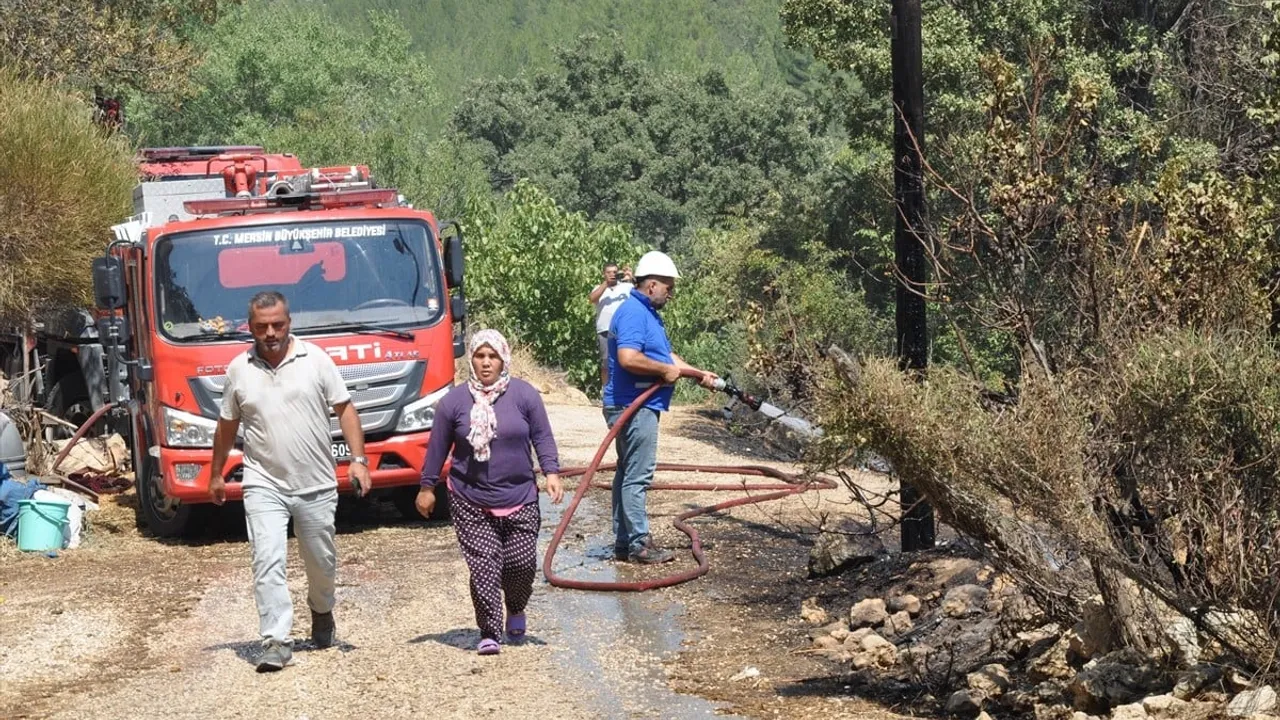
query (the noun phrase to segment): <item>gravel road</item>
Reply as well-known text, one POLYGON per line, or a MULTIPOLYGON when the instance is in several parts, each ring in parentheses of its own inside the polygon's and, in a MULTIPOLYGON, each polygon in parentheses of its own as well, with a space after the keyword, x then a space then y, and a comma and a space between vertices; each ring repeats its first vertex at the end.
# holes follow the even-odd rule
MULTIPOLYGON (((594 594, 550 589, 539 575, 530 609, 530 641, 492 658, 478 658, 465 568, 448 525, 391 521, 392 513, 340 523, 337 621, 341 645, 322 651, 299 645, 293 665, 280 674, 258 675, 251 661, 258 647, 247 547, 241 531, 201 544, 163 543, 137 534, 127 509, 115 508, 118 518, 106 510, 83 547, 54 559, 0 551, 0 717, 109 718, 337 718, 350 717, 659 718, 726 716, 724 708, 702 698, 673 692, 674 658, 694 640, 683 627, 689 590, 633 594, 594 594)), ((607 493, 596 492, 584 502, 557 565, 571 573, 603 579, 648 569, 617 568, 605 559, 609 549, 607 493)), ((565 464, 585 464, 604 431, 598 407, 553 405, 549 408, 565 464)), ((663 458, 672 461, 759 463, 679 433, 680 422, 664 423, 663 458)), ((289 573, 299 617, 294 636, 306 637, 305 582, 293 547, 289 573)), ((670 497, 653 505, 656 515, 684 507, 689 497, 670 497)), ((544 500, 543 547, 560 514, 544 500)), ((696 593, 715 591, 711 576, 696 593)))

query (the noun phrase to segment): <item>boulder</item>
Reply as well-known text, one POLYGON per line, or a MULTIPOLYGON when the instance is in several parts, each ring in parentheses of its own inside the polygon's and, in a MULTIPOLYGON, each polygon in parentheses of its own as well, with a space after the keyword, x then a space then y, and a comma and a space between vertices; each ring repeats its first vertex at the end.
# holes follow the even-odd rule
POLYGON ((875 631, 871 628, 864 627, 851 631, 846 631, 847 636, 844 640, 844 644, 848 646, 855 646, 860 649, 862 640, 869 635, 874 634, 875 631))
POLYGON ((870 598, 859 601, 851 609, 849 615, 849 623, 852 628, 857 628, 871 626, 877 626, 883 623, 888 616, 885 600, 877 598, 870 598))
POLYGON ((1040 682, 1052 679, 1066 679, 1073 678, 1076 674, 1076 670, 1068 661, 1067 657, 1069 641, 1065 636, 1060 638, 1045 652, 1034 658, 1027 668, 1028 675, 1033 681, 1040 682))
POLYGON ((1130 651, 1119 651, 1089 664, 1072 681, 1068 687, 1075 708, 1086 712, 1101 713, 1116 706, 1137 703, 1149 694, 1160 682, 1160 672, 1138 654, 1130 651))
POLYGON ((1037 657, 1052 647, 1061 635, 1061 627, 1056 623, 1051 623, 1029 631, 1019 632, 1008 646, 1008 650, 1013 657, 1019 659, 1026 657, 1037 657))
POLYGON ((1238 693, 1227 705, 1227 715, 1231 717, 1247 717, 1257 714, 1268 714, 1277 707, 1277 693, 1270 685, 1265 685, 1258 688, 1238 693))
POLYGON ((859 650, 855 652, 852 659, 853 666, 857 671, 868 667, 887 668, 897 665, 898 659, 897 647, 876 633, 869 633, 861 639, 859 650))
POLYGON ((1113 644, 1113 634, 1110 622, 1110 616, 1100 596, 1094 596, 1086 601, 1083 608, 1083 617, 1068 635, 1070 638, 1069 653, 1082 662, 1109 652, 1113 644))
POLYGON ((887 553, 881 540, 877 536, 827 531, 822 531, 811 550, 808 562, 808 570, 810 577, 821 577, 837 574, 847 570, 873 561, 887 553))
POLYGON ((1190 619, 1181 615, 1170 618, 1167 622, 1165 629, 1165 633, 1175 648, 1174 659, 1181 668, 1188 668, 1199 662, 1201 651, 1196 624, 1190 619))
POLYGON ((1159 718, 1174 718, 1182 715, 1188 703, 1168 694, 1145 697, 1141 703, 1147 714, 1159 718))
POLYGON ((815 627, 825 625, 830 622, 826 611, 819 605, 816 597, 810 597, 803 601, 801 605, 800 614, 801 618, 808 624, 815 627))
POLYGON ((906 610, 900 611, 888 616, 885 620, 882 627, 882 633, 887 637, 896 637, 905 634, 914 628, 910 615, 906 610))
POLYGON ((1177 678, 1172 694, 1175 698, 1186 701, 1193 699, 1206 689, 1222 680, 1223 674, 1219 667, 1208 664, 1199 664, 1180 673, 1177 678))
POLYGON ((1146 720, 1148 716, 1141 702, 1122 705, 1115 707, 1111 714, 1112 720, 1146 720))
POLYGON ((922 606, 921 600, 917 596, 908 594, 891 597, 887 605, 889 611, 893 613, 905 612, 912 616, 916 616, 921 612, 922 606))
POLYGON ((842 642, 829 635, 819 635, 813 639, 812 645, 815 649, 826 650, 833 650, 842 647, 842 642))
POLYGON ((1008 671, 1002 664, 989 664, 976 671, 968 674, 966 678, 968 689, 984 697, 993 699, 998 698, 1008 690, 1011 684, 1011 679, 1008 671))
POLYGON ((982 586, 969 584, 956 586, 948 590, 943 601, 942 610, 947 617, 960 618, 980 613, 985 606, 990 592, 982 586))
POLYGON ((975 717, 981 710, 981 697, 974 694, 967 690, 961 690, 953 693, 948 699, 946 706, 946 710, 948 714, 965 717, 975 717))

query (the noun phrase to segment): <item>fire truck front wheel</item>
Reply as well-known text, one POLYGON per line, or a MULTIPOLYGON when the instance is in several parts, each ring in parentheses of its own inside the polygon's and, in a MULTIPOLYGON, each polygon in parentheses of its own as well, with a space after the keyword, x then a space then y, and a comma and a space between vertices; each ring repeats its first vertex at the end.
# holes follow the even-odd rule
POLYGON ((140 518, 154 536, 167 538, 184 536, 190 531, 192 507, 164 494, 158 462, 147 454, 143 462, 143 470, 137 477, 138 511, 140 518))

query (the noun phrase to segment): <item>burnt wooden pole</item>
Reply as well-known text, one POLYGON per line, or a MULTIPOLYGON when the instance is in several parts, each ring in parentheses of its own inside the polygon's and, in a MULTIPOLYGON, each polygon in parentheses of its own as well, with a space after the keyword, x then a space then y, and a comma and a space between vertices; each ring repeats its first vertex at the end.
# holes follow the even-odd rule
MULTIPOLYGON (((896 349, 901 369, 907 372, 922 373, 927 366, 928 352, 927 312, 923 293, 928 277, 925 248, 918 234, 924 233, 926 211, 923 178, 924 103, 922 69, 921 0, 892 0, 891 25, 892 86, 894 110, 895 261, 903 277, 896 290, 896 349)), ((905 514, 901 525, 901 550, 914 551, 932 548, 935 543, 935 526, 932 508, 913 487, 903 482, 900 497, 905 514)))

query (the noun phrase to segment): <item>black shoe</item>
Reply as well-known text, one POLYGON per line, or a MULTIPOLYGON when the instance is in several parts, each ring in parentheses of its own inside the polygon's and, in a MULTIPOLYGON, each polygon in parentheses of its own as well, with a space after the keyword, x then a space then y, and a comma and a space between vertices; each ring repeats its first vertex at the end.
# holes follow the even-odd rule
POLYGON ((260 673, 280 671, 291 662, 292 656, 291 648, 281 643, 272 641, 267 643, 262 654, 259 659, 256 669, 260 673))
POLYGON ((311 611, 312 623, 311 639, 314 646, 321 649, 328 648, 334 644, 336 626, 332 611, 324 614, 311 611))
POLYGON ((651 544, 646 544, 640 548, 629 552, 628 561, 641 564, 659 564, 668 562, 675 559, 674 553, 651 544))
POLYGON ((626 548, 622 548, 614 547, 614 561, 623 562, 628 561, 630 553, 626 548))

